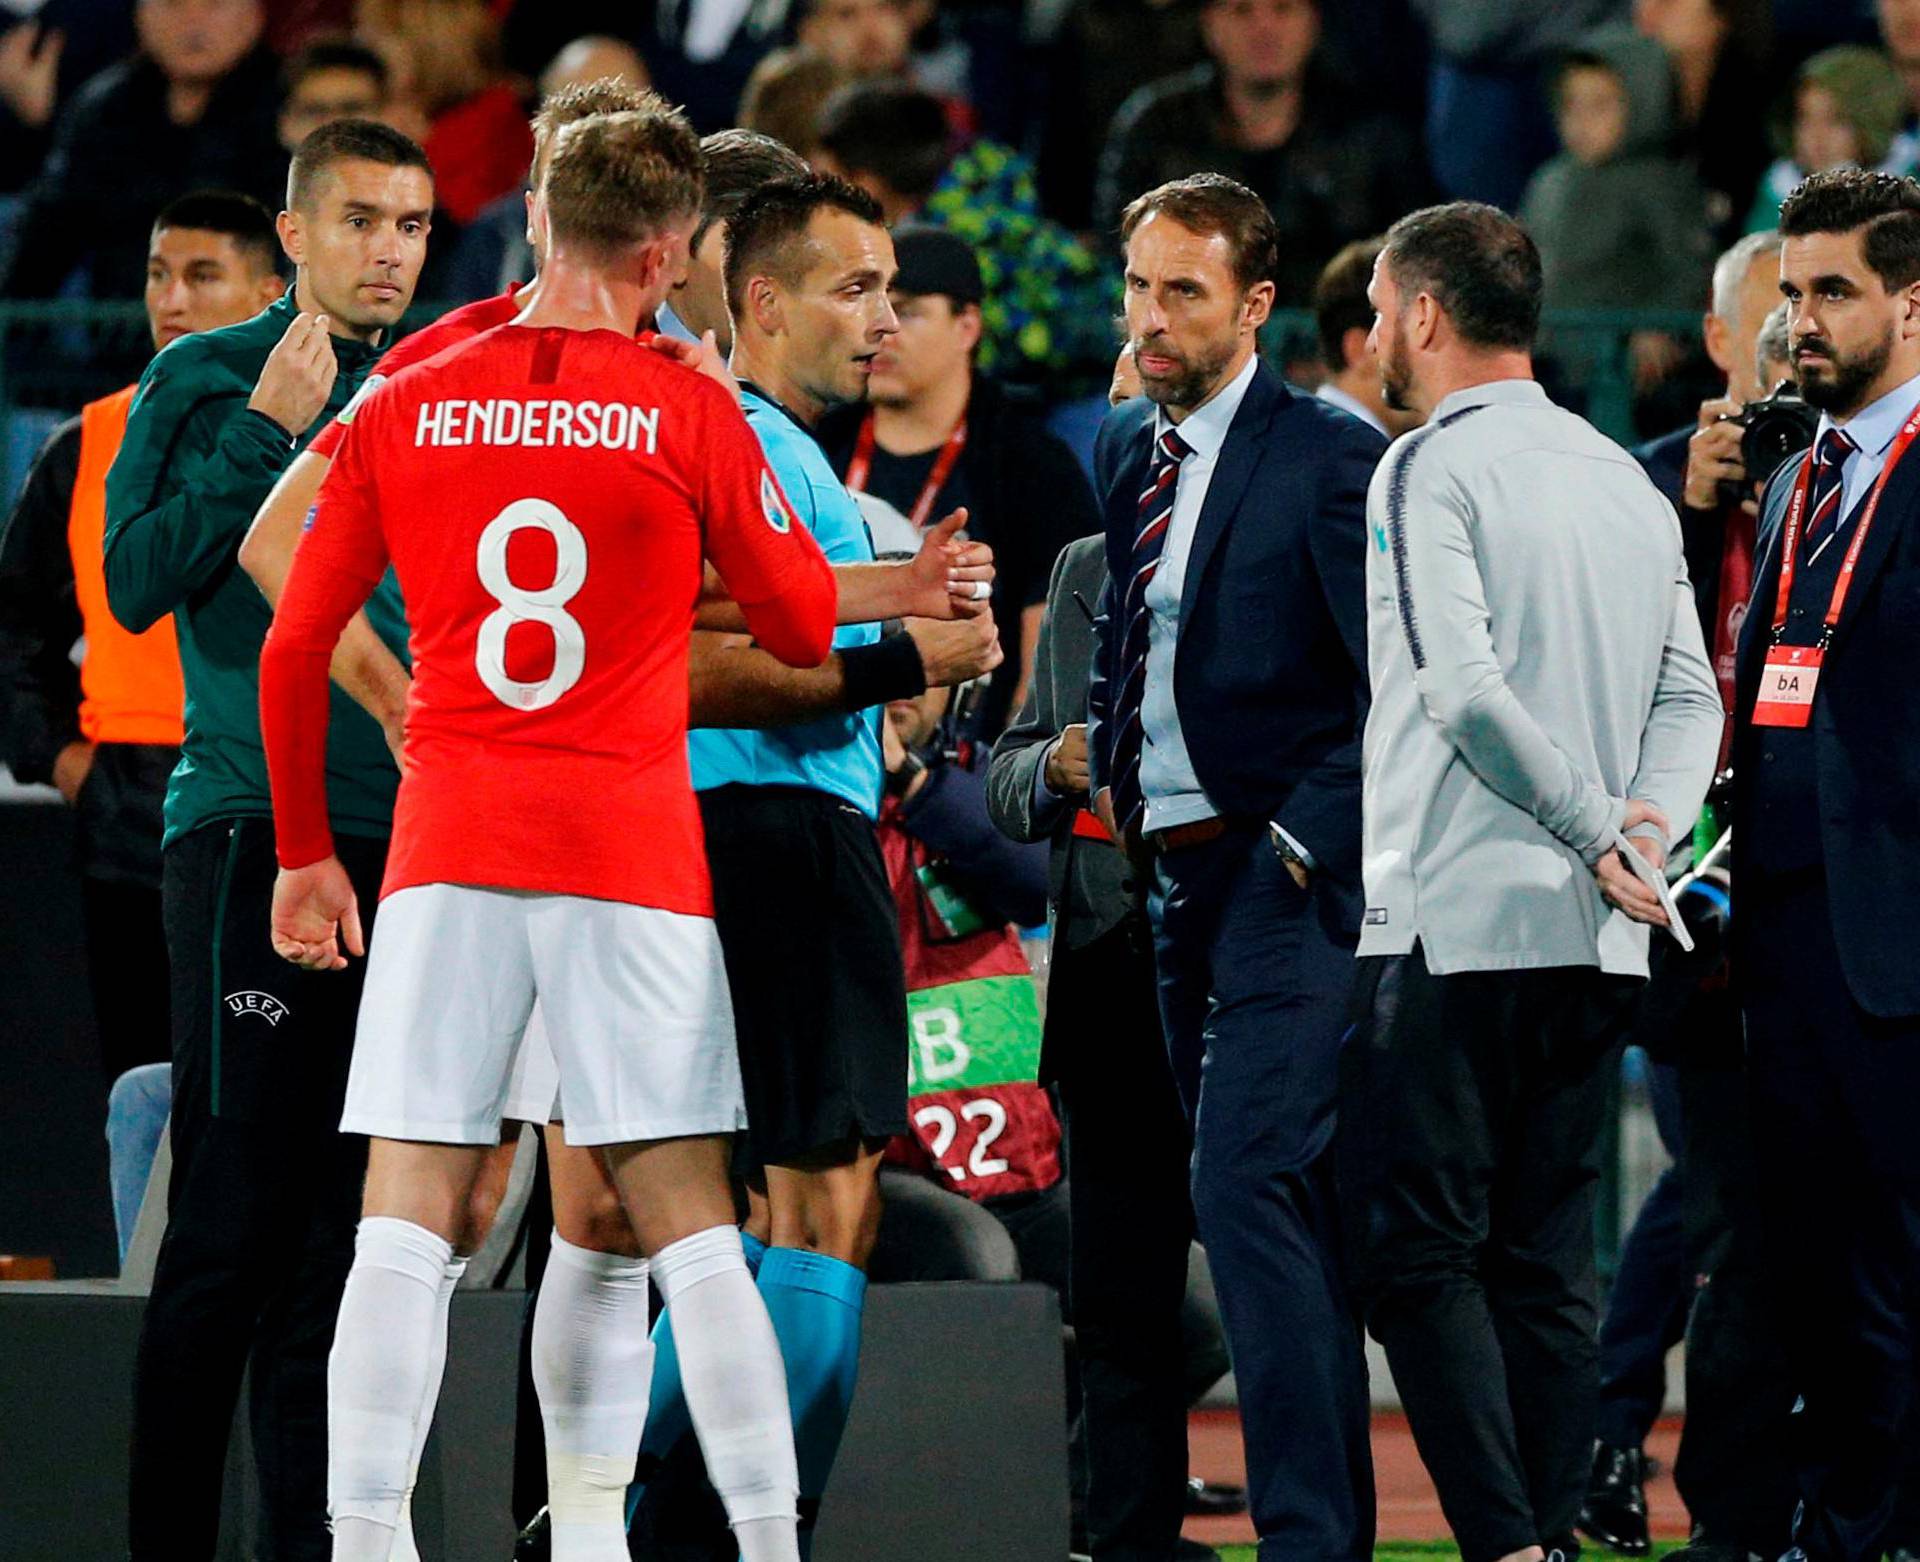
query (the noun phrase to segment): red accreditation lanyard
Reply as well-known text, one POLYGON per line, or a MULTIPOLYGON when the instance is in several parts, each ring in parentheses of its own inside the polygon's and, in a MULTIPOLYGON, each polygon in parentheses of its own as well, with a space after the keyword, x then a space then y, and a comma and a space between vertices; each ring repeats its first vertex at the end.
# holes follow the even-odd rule
MULTIPOLYGON (((967 425, 964 416, 945 442, 934 462, 909 517, 916 529, 925 530, 940 491, 944 488, 966 443, 967 425)), ((853 456, 845 478, 846 487, 855 492, 864 492, 870 473, 875 445, 875 415, 870 411, 862 422, 853 456)))
MULTIPOLYGON (((1808 727, 1824 654, 1831 642, 1864 545, 1890 477, 1920 430, 1920 406, 1915 407, 1892 445, 1844 557, 1818 641, 1814 646, 1785 646, 1780 643, 1787 620, 1792 587, 1797 571, 1802 522, 1811 479, 1813 452, 1804 457, 1783 523, 1782 557, 1773 624, 1753 717, 1755 726, 1794 728, 1808 727)), ((1843 517, 1836 512, 1836 528, 1843 517)))

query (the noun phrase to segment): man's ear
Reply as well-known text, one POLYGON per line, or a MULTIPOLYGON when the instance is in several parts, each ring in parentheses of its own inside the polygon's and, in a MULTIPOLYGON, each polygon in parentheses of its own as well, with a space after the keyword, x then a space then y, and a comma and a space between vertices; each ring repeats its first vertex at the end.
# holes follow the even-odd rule
POLYGON ((1416 350, 1423 351, 1432 348, 1440 331, 1443 312, 1437 300, 1429 293, 1421 292, 1415 298, 1407 313, 1409 345, 1416 350))
POLYGON ((1243 326, 1257 332, 1267 321, 1271 314, 1276 292, 1274 283, 1269 280, 1257 283, 1247 292, 1243 306, 1243 326))
POLYGON ((1909 339, 1920 335, 1920 279, 1903 289, 1903 309, 1901 321, 1902 336, 1909 339))
POLYGON ((258 278, 256 285, 260 303, 263 308, 283 295, 288 285, 286 280, 273 271, 267 271, 258 278))
POLYGON ((770 278, 756 275, 748 281, 745 300, 747 315, 761 333, 769 336, 778 335, 784 330, 784 307, 778 289, 770 278))
POLYGON ((296 211, 290 209, 279 212, 275 224, 283 251, 291 262, 297 267, 304 263, 304 233, 301 215, 296 211))
POLYGON ((977 346, 981 339, 984 330, 982 312, 978 304, 967 304, 956 310, 956 319, 960 325, 967 349, 971 350, 977 346))
POLYGON ((1733 364, 1729 325, 1716 314, 1709 312, 1704 316, 1702 330, 1704 346, 1711 361, 1722 375, 1731 375, 1733 364))
POLYGON ((1341 335, 1341 363, 1327 366, 1335 373, 1366 366, 1370 359, 1368 344, 1371 334, 1369 326, 1349 326, 1341 335))

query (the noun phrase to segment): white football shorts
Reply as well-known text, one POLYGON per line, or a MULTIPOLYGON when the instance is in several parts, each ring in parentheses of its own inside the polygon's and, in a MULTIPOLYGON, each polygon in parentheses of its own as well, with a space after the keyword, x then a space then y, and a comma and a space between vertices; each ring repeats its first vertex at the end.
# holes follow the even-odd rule
POLYGON ((730 998, 718 935, 711 919, 613 901, 438 883, 396 890, 380 907, 359 1016, 341 1130, 397 1140, 480 1145, 497 1143, 511 1092, 525 1115, 562 1119, 568 1144, 598 1145, 737 1131, 746 1125, 730 998), (538 1058, 519 1068, 537 998, 552 1051, 558 1102, 538 1113, 538 1058))

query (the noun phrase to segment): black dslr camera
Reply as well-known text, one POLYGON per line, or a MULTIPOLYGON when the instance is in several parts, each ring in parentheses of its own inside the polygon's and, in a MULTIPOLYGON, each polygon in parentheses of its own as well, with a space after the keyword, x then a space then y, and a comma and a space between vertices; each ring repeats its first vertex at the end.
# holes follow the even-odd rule
POLYGON ((1748 485, 1764 485, 1784 462, 1812 445, 1821 415, 1805 401, 1793 380, 1783 380, 1766 398, 1745 405, 1739 412, 1724 415, 1721 420, 1742 427, 1741 454, 1746 476, 1743 483, 1721 482, 1722 499, 1729 504, 1742 501, 1754 490, 1748 485))

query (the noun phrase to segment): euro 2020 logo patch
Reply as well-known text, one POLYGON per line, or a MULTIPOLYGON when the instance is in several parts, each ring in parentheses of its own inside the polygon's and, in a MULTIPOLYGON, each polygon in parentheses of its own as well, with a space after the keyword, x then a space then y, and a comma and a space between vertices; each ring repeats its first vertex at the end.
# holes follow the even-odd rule
POLYGON ((270 1026, 275 1026, 291 1012, 286 1004, 273 995, 255 990, 244 990, 226 995, 224 1002, 229 1014, 236 1018, 252 1015, 257 1015, 265 1019, 270 1026))
POLYGON ((793 517, 771 473, 763 471, 760 488, 760 497, 764 516, 771 528, 782 535, 791 531, 793 517))
POLYGON ((337 415, 335 420, 343 427, 351 426, 361 404, 386 382, 387 376, 377 373, 369 375, 337 415))

